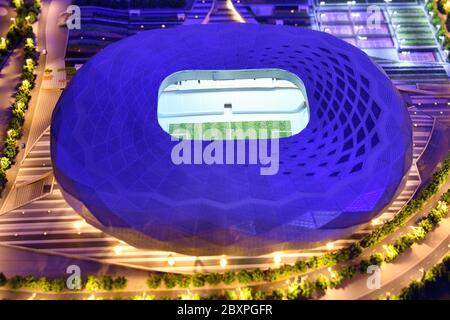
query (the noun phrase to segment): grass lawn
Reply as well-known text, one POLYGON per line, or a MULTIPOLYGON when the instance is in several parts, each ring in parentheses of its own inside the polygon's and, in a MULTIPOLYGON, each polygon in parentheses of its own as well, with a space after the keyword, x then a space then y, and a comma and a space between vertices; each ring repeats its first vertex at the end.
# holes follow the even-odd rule
POLYGON ((279 137, 282 138, 291 136, 291 122, 287 120, 281 121, 255 121, 233 122, 217 122, 195 123, 189 123, 169 124, 169 133, 181 139, 202 140, 236 140, 236 138, 241 138, 245 139, 252 138, 262 139, 274 137, 277 132, 279 137))

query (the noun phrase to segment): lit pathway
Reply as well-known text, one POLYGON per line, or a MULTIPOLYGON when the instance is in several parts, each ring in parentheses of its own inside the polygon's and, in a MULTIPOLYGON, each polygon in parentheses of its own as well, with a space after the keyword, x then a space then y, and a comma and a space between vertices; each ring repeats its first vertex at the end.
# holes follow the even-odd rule
POLYGON ((210 11, 212 7, 213 3, 214 0, 193 0, 195 1, 192 7, 191 11, 189 11, 186 15, 186 19, 184 23, 184 25, 198 24, 201 24, 210 11))
POLYGON ((212 8, 208 14, 203 22, 208 24, 221 23, 237 22, 241 23, 245 23, 245 21, 240 14, 236 9, 233 4, 231 0, 214 0, 212 8))
MULTIPOLYGON (((11 105, 14 101, 14 94, 15 94, 17 85, 19 84, 24 60, 23 52, 22 48, 19 47, 11 54, 0 73, 0 140, 3 144, 5 132, 8 125, 9 120, 11 116, 11 105)), ((0 147, 3 148, 3 145, 0 147)))
MULTIPOLYGON (((43 73, 46 68, 59 69, 64 66, 65 49, 67 44, 67 29, 59 28, 57 24, 58 18, 61 13, 65 11, 70 2, 69 0, 60 0, 51 2, 44 0, 39 22, 34 28, 38 35, 37 40, 37 48, 41 53, 43 49, 47 49, 48 54, 40 56, 37 72, 38 75, 35 88, 32 93, 32 97, 29 109, 27 113, 24 125, 24 133, 19 145, 22 147, 16 159, 16 164, 8 172, 7 178, 9 182, 1 200, 1 208, 8 208, 7 204, 8 200, 17 198, 15 187, 26 181, 16 178, 22 174, 26 167, 22 168, 22 162, 29 156, 30 150, 34 148, 36 143, 44 134, 50 124, 51 114, 54 107, 65 84, 64 78, 60 76, 55 81, 55 77, 43 78, 43 73)), ((42 159, 38 159, 42 168, 47 161, 49 166, 48 160, 42 159)))
POLYGON ((449 127, 450 127, 450 102, 443 104, 423 104, 416 107, 424 113, 435 118, 440 122, 444 124, 449 127))
POLYGON ((422 268, 427 270, 440 261, 450 250, 450 236, 448 232, 450 229, 450 219, 448 218, 440 223, 439 227, 430 233, 422 243, 413 245, 411 249, 402 254, 394 263, 384 264, 381 269, 381 288, 377 290, 372 290, 367 287, 367 283, 368 275, 361 275, 357 276, 347 285, 342 288, 338 289, 329 290, 323 298, 326 299, 337 300, 348 299, 352 300, 357 299, 375 299, 382 295, 388 293, 395 294, 399 293, 400 289, 406 286, 414 279, 420 279, 422 273, 418 270, 422 268))
MULTIPOLYGON (((5 133, 11 114, 10 104, 14 101, 13 95, 16 91, 16 87, 19 82, 23 63, 23 50, 19 47, 4 61, 3 68, 0 64, 0 140, 3 143, 5 133)), ((15 13, 8 0, 0 0, 0 37, 5 38, 11 23, 10 19, 14 17, 15 13)), ((0 149, 4 147, 1 144, 0 149)))
POLYGON ((0 37, 6 37, 6 35, 9 29, 10 25, 10 19, 15 16, 15 11, 12 9, 10 1, 6 0, 0 0, 0 37))

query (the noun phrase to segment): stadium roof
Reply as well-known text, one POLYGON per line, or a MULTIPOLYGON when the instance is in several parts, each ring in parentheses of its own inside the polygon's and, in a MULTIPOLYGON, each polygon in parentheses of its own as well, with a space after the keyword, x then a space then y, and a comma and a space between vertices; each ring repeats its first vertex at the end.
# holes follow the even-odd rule
POLYGON ((98 54, 79 70, 62 96, 53 114, 51 133, 52 159, 56 177, 70 204, 92 224, 136 246, 194 254, 257 254, 299 246, 340 236, 356 225, 366 222, 379 213, 393 198, 411 164, 412 154, 412 132, 410 118, 400 96, 384 73, 360 50, 328 34, 294 27, 262 25, 230 24, 189 26, 144 32, 111 45, 98 54), (310 119, 308 126, 297 135, 280 139, 280 167, 277 175, 260 175, 260 167, 252 165, 175 165, 171 159, 171 151, 176 143, 159 125, 157 118, 158 91, 163 80, 173 73, 184 70, 233 70, 267 68, 283 69, 297 75, 304 83, 309 101, 310 119))

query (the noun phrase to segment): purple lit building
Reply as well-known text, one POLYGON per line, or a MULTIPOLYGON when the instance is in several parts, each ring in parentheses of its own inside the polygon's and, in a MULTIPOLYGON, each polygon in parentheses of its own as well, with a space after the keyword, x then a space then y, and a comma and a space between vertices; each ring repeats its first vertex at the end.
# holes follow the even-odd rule
MULTIPOLYGON (((410 118, 400 96, 386 75, 360 50, 328 34, 299 28, 265 25, 228 24, 224 25, 200 25, 144 32, 108 46, 82 67, 64 92, 53 114, 51 133, 52 160, 56 177, 69 204, 91 224, 118 238, 138 247, 172 251, 194 255, 215 254, 253 255, 276 251, 310 246, 344 236, 376 216, 388 205, 399 190, 412 162, 412 131, 410 118), (174 164, 170 154, 177 143, 160 125, 158 114, 158 102, 165 79, 180 72, 193 70, 220 70, 222 75, 237 70, 260 72, 277 70, 290 76, 304 95, 308 114, 307 125, 298 133, 279 139, 279 169, 276 175, 260 175, 260 165, 238 164, 234 165, 174 164)), ((211 142, 204 140, 199 143, 204 147, 211 142)))

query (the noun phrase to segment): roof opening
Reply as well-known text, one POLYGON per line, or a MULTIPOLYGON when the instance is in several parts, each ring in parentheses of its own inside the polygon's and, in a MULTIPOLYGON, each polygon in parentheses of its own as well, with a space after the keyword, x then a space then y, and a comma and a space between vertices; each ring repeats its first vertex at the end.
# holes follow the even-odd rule
POLYGON ((159 90, 158 107, 158 121, 163 130, 176 138, 192 140, 228 140, 274 138, 283 138, 297 134, 305 128, 309 121, 310 116, 306 91, 302 81, 295 75, 287 71, 279 69, 255 69, 253 70, 189 70, 177 72, 167 77, 162 83, 159 90))

